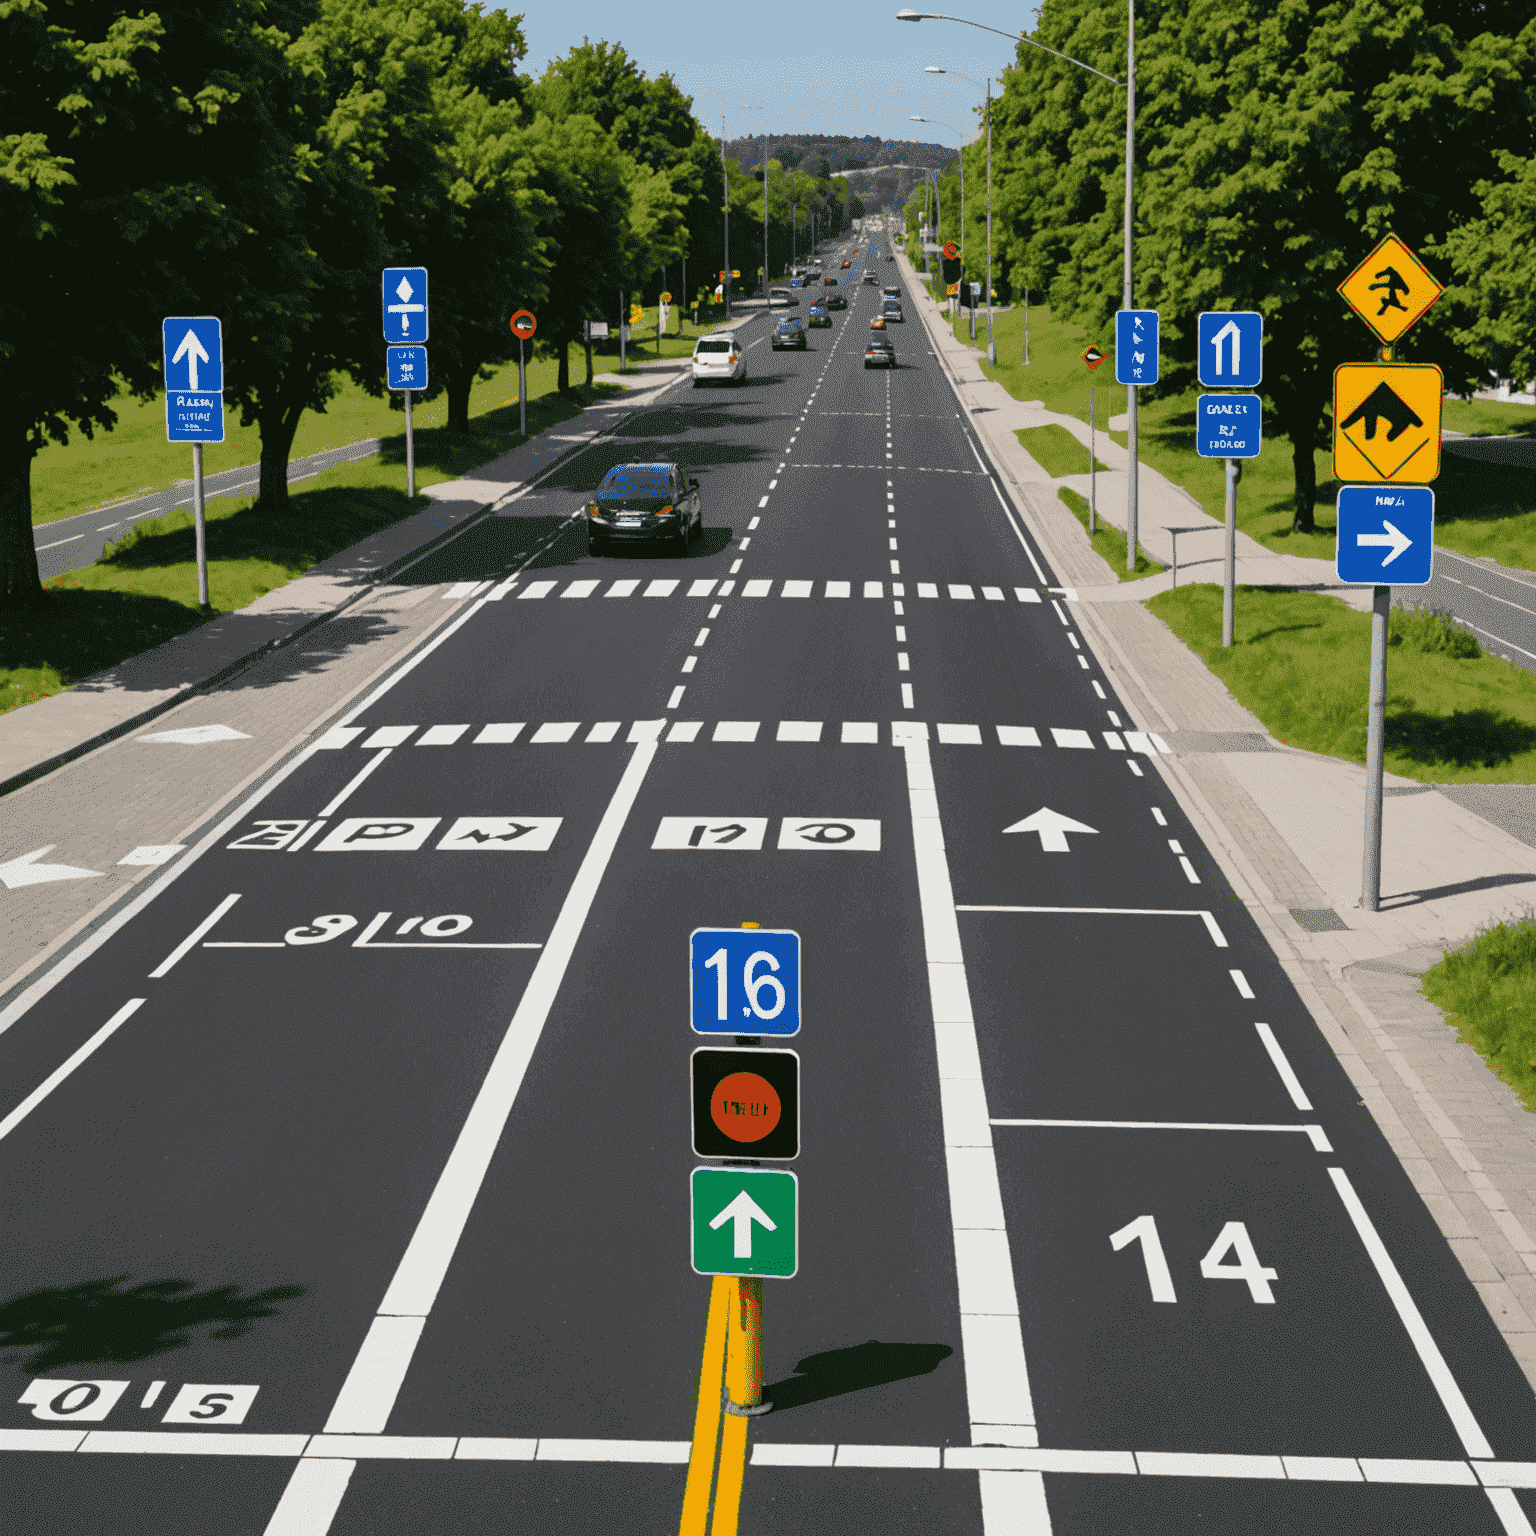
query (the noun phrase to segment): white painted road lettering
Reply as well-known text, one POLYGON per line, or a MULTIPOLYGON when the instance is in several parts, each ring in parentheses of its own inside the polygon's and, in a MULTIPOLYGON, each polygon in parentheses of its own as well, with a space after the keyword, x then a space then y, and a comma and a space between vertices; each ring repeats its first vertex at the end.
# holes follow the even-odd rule
POLYGON ((255 1385, 228 1385, 186 1384, 180 1388, 160 1422, 182 1424, 214 1424, 220 1426, 231 1426, 243 1423, 260 1388, 255 1385))
POLYGON ((33 1418, 52 1421, 97 1422, 104 1420, 130 1385, 127 1380, 85 1380, 44 1378, 32 1380, 18 1400, 21 1404, 30 1405, 33 1418))
POLYGON ((442 818, 347 818, 342 820, 315 845, 316 852, 414 850, 421 848, 442 818))
MULTIPOLYGON (((1270 1283, 1278 1279, 1277 1271, 1260 1263, 1245 1223, 1229 1220, 1200 1261, 1200 1272, 1207 1280, 1238 1280, 1246 1284, 1255 1304, 1274 1304, 1275 1298, 1270 1283)), ((1176 1303, 1178 1300, 1154 1216, 1144 1214, 1111 1235, 1110 1242, 1116 1252, 1133 1242, 1140 1243, 1152 1300, 1156 1303, 1176 1303)))
POLYGON ((782 850, 791 849, 861 851, 879 851, 881 844, 881 822, 877 819, 787 817, 782 820, 777 847, 782 850))
POLYGON ((563 819, 559 817, 461 817, 455 821, 435 846, 439 850, 517 851, 548 851, 563 819))
POLYGON ((754 851, 762 848, 768 824, 767 818, 721 816, 712 818, 670 816, 661 819, 651 846, 653 850, 676 850, 680 849, 754 851))

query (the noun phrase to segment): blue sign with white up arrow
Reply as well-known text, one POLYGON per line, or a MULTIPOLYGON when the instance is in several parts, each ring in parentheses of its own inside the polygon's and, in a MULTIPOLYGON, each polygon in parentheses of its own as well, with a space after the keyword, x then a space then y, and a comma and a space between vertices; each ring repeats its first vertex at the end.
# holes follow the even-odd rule
POLYGON ((1341 583, 1366 585, 1425 585, 1431 580, 1433 555, 1434 493, 1428 486, 1350 486, 1339 489, 1337 500, 1336 574, 1341 583))
POLYGON ((1147 385, 1157 383, 1159 375, 1159 315, 1158 311, 1122 310, 1116 313, 1115 377, 1117 383, 1128 385, 1147 385))
POLYGON ((1210 387, 1254 388, 1262 381, 1263 316, 1257 312, 1203 312, 1198 315, 1197 373, 1200 385, 1210 387))
POLYGON ((382 286, 384 340, 393 343, 421 343, 428 340, 428 298, 427 269, 423 267, 392 267, 383 269, 382 286))
POLYGON ((166 317, 162 322, 163 368, 166 387, 167 436, 170 442, 223 442, 224 430, 221 324, 217 317, 203 316, 195 317, 166 317))

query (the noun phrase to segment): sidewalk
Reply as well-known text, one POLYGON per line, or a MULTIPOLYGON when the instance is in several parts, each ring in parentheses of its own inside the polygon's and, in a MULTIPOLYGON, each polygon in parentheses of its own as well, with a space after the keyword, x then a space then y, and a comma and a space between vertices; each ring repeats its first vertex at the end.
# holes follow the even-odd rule
POLYGON ((626 398, 589 405, 580 416, 534 437, 468 476, 423 488, 431 505, 313 567, 310 571, 235 612, 218 616, 192 631, 35 703, 0 716, 0 795, 146 722, 237 668, 295 639, 369 596, 385 580, 482 517, 510 503, 555 462, 615 426, 625 413, 645 404, 676 379, 684 363, 665 362, 615 380, 631 391, 626 398))
MULTIPOLYGON (((1032 532, 1064 581, 1076 587, 1078 621, 1139 728, 1163 734, 1175 753, 1159 760, 1171 789, 1270 944, 1453 1248, 1527 1377, 1536 1387, 1536 1118, 1422 995, 1418 979, 1447 949, 1468 941, 1478 929, 1536 908, 1536 788, 1528 786, 1429 786, 1388 774, 1383 822, 1382 911, 1359 908, 1365 775, 1358 765, 1282 746, 1142 601, 1170 585, 1170 575, 1111 585, 1113 574, 1056 496, 1057 483, 1021 448, 1013 429, 1056 421, 1087 443, 1082 423, 1013 399, 980 371, 977 354, 955 338, 932 302, 919 295, 913 307, 1032 532)), ((1141 466, 1141 543, 1163 559, 1168 526, 1217 525, 1160 475, 1141 466)), ((1337 591, 1328 562, 1276 555, 1239 535, 1238 579, 1337 591)), ((1124 517, 1125 452, 1099 439, 1099 457, 1122 472, 1099 477, 1099 509, 1124 517)), ((1198 534, 1218 547, 1195 579, 1219 579, 1219 536, 1198 534)), ((912 268, 897 254, 909 284, 912 268)))

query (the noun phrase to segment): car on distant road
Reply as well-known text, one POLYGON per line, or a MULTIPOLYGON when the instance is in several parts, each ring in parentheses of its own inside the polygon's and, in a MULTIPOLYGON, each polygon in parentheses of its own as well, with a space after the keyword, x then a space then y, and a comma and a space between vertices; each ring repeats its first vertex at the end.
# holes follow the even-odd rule
POLYGON ((872 285, 877 282, 877 274, 874 268, 866 268, 863 274, 863 282, 872 285))
POLYGON ((887 284, 882 289, 882 297, 899 299, 901 296, 901 290, 899 284, 887 284))
POLYGON ((851 259, 844 259, 841 263, 841 269, 849 269, 852 265, 851 259))
POLYGON ((743 347, 734 332, 718 332, 699 338, 696 344, 692 359, 692 381, 695 388, 705 382, 745 382, 747 374, 743 347))
POLYGON ((772 351, 787 348, 805 350, 807 345, 806 326, 799 317, 787 317, 776 324, 771 339, 772 351))
POLYGON ((797 274, 791 278, 789 286, 793 289, 796 288, 802 288, 807 285, 808 279, 803 275, 797 274))
POLYGON ((609 469, 585 509, 589 552, 597 556, 617 544, 663 544, 677 554, 686 554, 691 540, 702 535, 703 527, 698 481, 675 461, 621 464, 609 469))
POLYGON ((769 307, 797 307, 799 302, 798 297, 792 294, 788 289, 780 287, 769 288, 769 307))
POLYGON ((882 302, 882 316, 889 322, 902 323, 904 319, 901 303, 897 300, 888 298, 882 302))
POLYGON ((890 368, 895 366, 895 355, 893 345, 889 337, 882 335, 871 336, 866 347, 864 363, 865 368, 876 367, 890 368))
POLYGON ((814 327, 830 327, 832 323, 829 310, 825 301, 818 299, 813 303, 809 312, 809 326, 814 327))
POLYGON ((825 295, 823 301, 829 308, 843 310, 847 308, 847 299, 833 280, 829 284, 832 291, 825 295))
POLYGON ((883 315, 875 315, 870 322, 870 329, 876 331, 883 331, 886 327, 886 321, 883 315))

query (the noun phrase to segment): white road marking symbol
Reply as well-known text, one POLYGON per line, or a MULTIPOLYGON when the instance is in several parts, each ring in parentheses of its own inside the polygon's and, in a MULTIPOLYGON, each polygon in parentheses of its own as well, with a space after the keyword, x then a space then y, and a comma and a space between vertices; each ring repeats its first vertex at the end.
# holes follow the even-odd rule
POLYGON ((1142 1246, 1142 1253, 1153 1301, 1157 1303, 1177 1303, 1177 1298, 1170 1272, 1157 1230, 1155 1218, 1149 1215, 1143 1215, 1111 1235, 1110 1239, 1113 1249, 1118 1252, 1130 1242, 1139 1241, 1142 1246))
MULTIPOLYGON (((1240 1280, 1247 1284, 1254 1304, 1274 1304, 1275 1298, 1269 1284, 1278 1278, 1276 1269, 1261 1265, 1244 1222, 1228 1221, 1200 1262, 1203 1278, 1214 1280, 1240 1280), (1229 1252, 1235 1256, 1232 1262, 1223 1262, 1229 1252)), ((1142 1215, 1110 1236, 1111 1245, 1117 1252, 1133 1241, 1140 1241, 1152 1300, 1156 1303, 1177 1303, 1177 1298, 1153 1215, 1142 1215)))
POLYGON ((45 846, 0 865, 0 881, 9 889, 57 881, 100 877, 100 872, 59 864, 39 864, 35 862, 57 845, 45 846))
POLYGON ((653 850, 710 849, 761 850, 768 825, 768 818, 737 817, 723 816, 712 818, 674 816, 662 818, 651 846, 653 850))
POLYGON ((357 919, 349 914, 329 914, 316 917, 308 924, 288 930, 283 937, 288 945, 301 946, 325 943, 356 927, 357 919))
POLYGON ((161 1423, 215 1423, 221 1426, 239 1424, 243 1422, 260 1388, 252 1385, 187 1384, 181 1387, 162 1418, 161 1423))
POLYGON ((785 817, 782 822, 777 847, 781 849, 840 849, 854 851, 880 851, 881 824, 879 819, 838 819, 803 817, 785 817))
POLYGON ((733 1222, 733 1257, 748 1259, 752 1258, 752 1224, 755 1220, 771 1232, 777 1230, 776 1224, 757 1204, 746 1191, 742 1189, 727 1206, 710 1221, 711 1229, 717 1230, 728 1221, 733 1222))
POLYGON ((413 850, 420 849, 442 818, 376 818, 344 818, 315 846, 316 851, 413 850))
POLYGON ((130 1385, 129 1381, 49 1379, 34 1379, 17 1401, 31 1406, 33 1417, 41 1420, 98 1422, 104 1420, 130 1385))
POLYGON ((1097 835, 1097 830, 1043 806, 1039 811, 1004 829, 1004 833, 1037 832, 1040 837, 1042 851, 1071 851, 1066 834, 1072 832, 1097 835))
POLYGON ((309 824, 306 819, 286 820, 261 820, 254 823, 255 830, 246 834, 227 845, 228 849, 279 851, 283 849, 309 824))
POLYGON ((462 817, 457 819, 435 846, 437 850, 548 851, 564 818, 556 817, 462 817))

